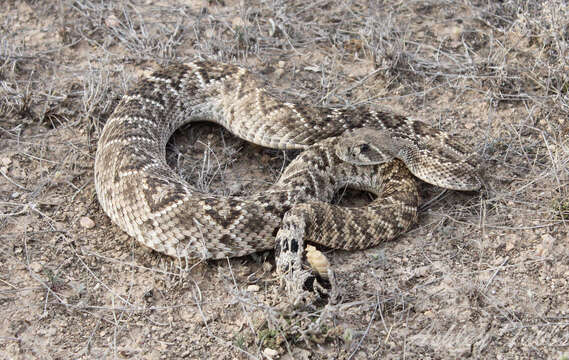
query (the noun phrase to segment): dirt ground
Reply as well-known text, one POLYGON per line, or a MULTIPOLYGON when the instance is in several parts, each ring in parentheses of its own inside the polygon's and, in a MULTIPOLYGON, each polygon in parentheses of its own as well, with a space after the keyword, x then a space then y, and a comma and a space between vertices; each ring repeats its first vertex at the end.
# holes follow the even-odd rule
MULTIPOLYGON (((324 1, 236 1, 232 0, 182 1, 9 0, 2 2, 0 28, 0 359, 126 358, 131 359, 390 359, 486 358, 491 359, 566 359, 569 355, 569 149, 567 116, 569 112, 569 6, 563 1, 324 1), (272 85, 276 95, 289 101, 346 107, 362 105, 391 110, 420 119, 465 141, 481 156, 483 187, 480 192, 460 193, 424 185, 418 224, 397 240, 362 252, 327 251, 343 293, 339 304, 294 309, 287 305, 274 273, 274 255, 269 252, 241 258, 184 265, 142 247, 111 223, 98 204, 93 183, 94 156, 102 127, 123 93, 145 72, 173 61, 216 60, 247 66, 272 85)), ((168 146, 169 162, 190 182, 206 192, 242 196, 268 187, 295 154, 255 147, 208 123, 178 130, 168 146)), ((347 204, 353 196, 367 202, 367 195, 349 191, 339 198, 347 204)))

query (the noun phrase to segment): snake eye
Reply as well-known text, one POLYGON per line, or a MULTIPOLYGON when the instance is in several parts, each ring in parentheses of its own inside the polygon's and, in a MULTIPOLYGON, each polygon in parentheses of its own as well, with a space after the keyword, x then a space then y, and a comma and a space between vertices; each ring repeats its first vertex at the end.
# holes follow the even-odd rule
POLYGON ((360 145, 360 152, 365 152, 369 150, 370 149, 369 145, 364 143, 365 144, 360 145))

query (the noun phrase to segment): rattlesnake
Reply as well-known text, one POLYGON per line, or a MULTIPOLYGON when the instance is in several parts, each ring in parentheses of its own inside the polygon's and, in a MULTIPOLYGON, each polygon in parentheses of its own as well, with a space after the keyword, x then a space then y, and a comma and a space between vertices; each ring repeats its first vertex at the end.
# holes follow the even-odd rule
POLYGON ((209 62, 170 65, 146 76, 122 99, 105 125, 99 139, 95 162, 95 186, 101 206, 114 223, 144 245, 172 257, 196 259, 217 259, 244 255, 276 247, 280 250, 278 269, 300 271, 304 240, 334 248, 357 249, 371 247, 404 231, 415 221, 418 198, 414 177, 409 172, 430 183, 457 190, 476 190, 481 186, 475 174, 476 159, 466 148, 443 132, 396 114, 362 108, 336 108, 318 107, 282 102, 270 95, 251 72, 239 66, 209 62), (305 149, 286 169, 278 181, 268 191, 249 197, 222 197, 202 193, 191 186, 166 164, 166 144, 173 132, 183 124, 196 121, 208 121, 220 124, 238 137, 262 146, 279 149, 305 149), (345 208, 329 204, 335 192, 346 186, 373 192, 379 197, 364 208, 345 208))

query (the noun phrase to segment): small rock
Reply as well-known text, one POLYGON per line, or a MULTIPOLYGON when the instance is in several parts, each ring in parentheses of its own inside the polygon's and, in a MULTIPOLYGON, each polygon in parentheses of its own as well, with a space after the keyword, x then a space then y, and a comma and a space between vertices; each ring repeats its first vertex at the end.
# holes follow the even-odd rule
POLYGON ((105 25, 109 27, 114 28, 118 27, 120 25, 120 21, 116 16, 112 15, 111 15, 105 19, 105 25))
POLYGON ((468 130, 470 130, 477 126, 476 125, 474 122, 468 122, 464 124, 464 127, 468 130))
POLYGON ((542 257, 546 255, 546 251, 543 246, 542 244, 538 244, 535 249, 535 254, 540 257, 542 257))
POLYGON ((94 227, 95 226, 95 222, 88 217, 81 217, 80 222, 81 227, 85 228, 86 229, 90 229, 94 227))
POLYGON ((235 27, 241 27, 241 28, 245 26, 245 24, 242 17, 238 16, 237 16, 232 19, 231 20, 232 25, 235 27))
POLYGON ((42 270, 42 266, 38 262, 34 262, 29 265, 29 266, 32 271, 36 273, 38 273, 42 270))
POLYGON ((542 242, 536 246, 536 248, 535 252, 537 256, 543 257, 548 256, 553 247, 555 240, 555 238, 549 234, 545 234, 540 238, 542 238, 542 242))
POLYGON ((278 351, 275 350, 267 347, 263 351, 263 353, 267 358, 272 360, 274 357, 278 356, 278 351))
POLYGON ((542 243, 547 246, 551 248, 553 245, 555 241, 555 239, 552 235, 548 234, 543 234, 541 238, 542 238, 542 243))
MULTIPOLYGON (((64 231, 65 227, 66 229, 67 224, 63 222, 56 221, 53 225, 56 230, 59 231, 64 231)), ((55 239, 53 240, 57 240, 57 241, 59 240, 55 239)))
POLYGON ((231 184, 228 186, 229 194, 231 194, 231 195, 240 193, 243 189, 243 184, 239 183, 233 183, 235 184, 231 184))
POLYGON ((519 235, 513 234, 507 237, 505 249, 508 252, 512 250, 516 247, 516 245, 520 240, 520 239, 519 235))
POLYGON ((207 29, 205 32, 205 38, 209 38, 210 39, 215 37, 216 36, 215 31, 211 29, 207 29))
POLYGON ((257 292, 261 289, 260 288, 258 285, 252 284, 254 285, 250 285, 247 287, 247 291, 250 292, 257 292))
POLYGON ((13 160, 8 157, 4 157, 0 159, 0 164, 2 164, 2 165, 7 167, 7 166, 11 165, 12 161, 13 160))
POLYGON ((57 333, 57 328, 55 327, 51 327, 45 332, 46 336, 50 337, 51 336, 55 336, 57 333))
POLYGON ((279 79, 283 77, 281 76, 283 76, 285 72, 284 69, 280 68, 279 68, 277 69, 276 69, 274 73, 276 78, 279 79))

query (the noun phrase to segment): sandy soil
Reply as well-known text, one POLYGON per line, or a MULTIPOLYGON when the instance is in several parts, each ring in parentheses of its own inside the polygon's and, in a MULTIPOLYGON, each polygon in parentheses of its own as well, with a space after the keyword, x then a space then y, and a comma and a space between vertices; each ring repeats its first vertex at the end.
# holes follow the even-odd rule
MULTIPOLYGON (((7 1, 3 2, 0 29, 0 357, 6 359, 126 358, 133 359, 246 359, 440 359, 451 358, 526 359, 567 358, 569 351, 569 193, 568 92, 569 7, 565 2, 407 1, 155 1, 7 1), (140 246, 109 221, 98 204, 93 183, 93 165, 98 136, 119 98, 143 72, 174 61, 217 60, 245 65, 265 78, 280 98, 317 105, 354 106, 362 104, 396 111, 425 121, 462 139, 477 151, 483 160, 484 189, 475 193, 445 192, 426 184, 421 191, 426 203, 416 226, 395 241, 361 252, 328 251, 344 294, 339 304, 290 310, 277 284, 272 253, 198 264, 180 264, 140 246)), ((189 182, 209 192, 240 196, 267 188, 295 154, 253 147, 214 125, 202 124, 178 130, 169 147, 169 161, 189 182)), ((340 197, 348 204, 353 196, 365 202, 367 195, 349 192, 340 197)))

